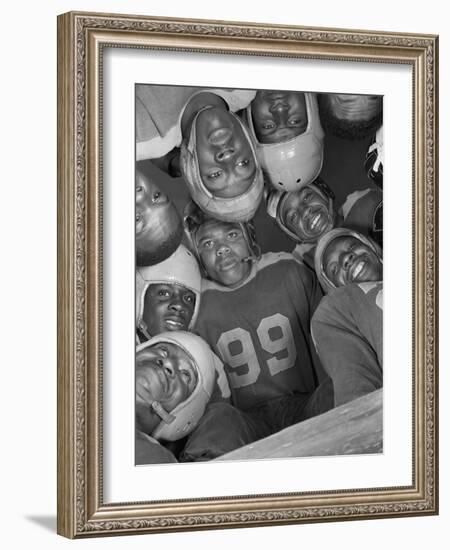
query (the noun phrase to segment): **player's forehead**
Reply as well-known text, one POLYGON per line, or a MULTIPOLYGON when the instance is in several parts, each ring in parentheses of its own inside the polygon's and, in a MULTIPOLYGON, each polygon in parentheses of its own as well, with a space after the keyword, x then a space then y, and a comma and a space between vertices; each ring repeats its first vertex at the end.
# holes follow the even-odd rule
POLYGON ((300 91, 274 90, 259 90, 256 95, 252 105, 257 105, 263 103, 271 102, 278 99, 288 100, 300 103, 304 103, 304 93, 300 91))
POLYGON ((219 221, 221 220, 208 220, 200 226, 197 232, 197 241, 199 242, 206 239, 213 239, 221 236, 231 231, 235 230, 242 233, 242 229, 238 223, 219 221))
POLYGON ((296 193, 295 194, 301 199, 307 198, 312 199, 323 199, 322 193, 313 185, 309 184, 304 186, 296 193))
POLYGON ((182 284, 168 281, 169 282, 153 283, 149 285, 149 289, 150 293, 154 295, 161 291, 168 291, 172 293, 178 294, 191 293, 192 291, 182 284))
POLYGON ((287 193, 285 195, 282 199, 280 205, 279 210, 283 218, 290 211, 298 209, 302 203, 306 204, 307 203, 317 202, 318 201, 323 202, 321 196, 312 188, 306 186, 299 190, 299 191, 287 193))
POLYGON ((155 353, 159 355, 166 356, 166 352, 169 358, 173 361, 175 361, 179 371, 186 370, 190 371, 195 377, 196 381, 198 376, 197 367, 195 359, 191 356, 189 352, 182 347, 178 345, 172 343, 160 342, 154 346, 155 348, 155 353))
POLYGON ((342 251, 347 249, 355 245, 366 246, 361 240, 354 236, 349 235, 347 236, 340 236, 333 239, 328 245, 325 250, 324 257, 324 263, 325 263, 336 254, 338 254, 342 251))
POLYGON ((146 359, 152 359, 156 357, 168 357, 178 360, 188 367, 192 369, 196 370, 195 363, 193 359, 185 349, 178 345, 172 342, 161 341, 147 347, 139 352, 138 351, 137 358, 144 364, 146 359))
POLYGON ((287 206, 292 205, 297 205, 301 201, 306 199, 309 200, 313 200, 320 199, 321 196, 317 189, 310 185, 306 185, 299 190, 295 192, 287 193, 283 203, 287 205, 287 206))
POLYGON ((211 146, 208 137, 212 127, 214 130, 214 123, 218 121, 227 124, 228 129, 232 132, 234 137, 241 137, 244 141, 248 141, 241 123, 237 116, 230 111, 218 107, 214 107, 200 112, 196 119, 196 142, 197 152, 202 151, 205 146, 208 150, 211 146))

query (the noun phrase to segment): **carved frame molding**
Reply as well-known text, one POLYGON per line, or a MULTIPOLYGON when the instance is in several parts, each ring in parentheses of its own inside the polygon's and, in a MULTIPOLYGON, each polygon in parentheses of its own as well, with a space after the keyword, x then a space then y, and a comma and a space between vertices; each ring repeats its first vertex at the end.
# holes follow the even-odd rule
POLYGON ((437 273, 438 233, 437 153, 438 75, 438 38, 434 36, 206 21, 71 12, 58 17, 58 532, 68 537, 249 526, 434 514, 438 511, 437 369, 438 277, 437 273), (410 64, 413 68, 414 165, 413 169, 414 209, 413 231, 414 249, 414 391, 413 486, 351 491, 252 496, 105 505, 102 501, 102 440, 101 425, 102 381, 102 222, 100 213, 102 204, 101 111, 102 50, 105 46, 208 52, 410 64))

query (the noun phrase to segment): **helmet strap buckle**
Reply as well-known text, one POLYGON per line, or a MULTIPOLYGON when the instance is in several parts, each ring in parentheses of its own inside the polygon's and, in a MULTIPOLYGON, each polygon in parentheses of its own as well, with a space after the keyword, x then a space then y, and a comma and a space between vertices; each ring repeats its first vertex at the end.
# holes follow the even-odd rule
POLYGON ((169 424, 175 421, 176 417, 165 410, 159 402, 155 401, 153 401, 151 405, 151 407, 155 412, 162 420, 164 423, 169 424))

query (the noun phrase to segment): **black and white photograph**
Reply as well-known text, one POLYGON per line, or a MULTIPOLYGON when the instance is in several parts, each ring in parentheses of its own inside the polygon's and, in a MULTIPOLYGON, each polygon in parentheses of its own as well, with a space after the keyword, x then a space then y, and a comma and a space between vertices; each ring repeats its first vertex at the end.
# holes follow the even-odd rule
POLYGON ((2 108, 2 374, 2 547, 8 550, 149 550, 278 550, 281 546, 333 550, 388 550, 399 543, 407 550, 442 550, 450 533, 450 402, 445 393, 450 386, 450 288, 444 276, 449 272, 450 198, 450 124, 449 17, 445 2, 412 0, 407 5, 390 1, 248 2, 105 0, 20 0, 3 4, 1 104, 2 108))
POLYGON ((235 460, 282 459, 317 456, 368 455, 383 452, 383 95, 308 91, 306 81, 301 90, 218 88, 148 84, 144 82, 135 85, 136 284, 135 433, 135 465, 235 460))
POLYGON ((392 30, 281 24, 69 11, 58 18, 58 533, 69 538, 240 528, 341 522, 438 514, 438 164, 438 35, 392 30))

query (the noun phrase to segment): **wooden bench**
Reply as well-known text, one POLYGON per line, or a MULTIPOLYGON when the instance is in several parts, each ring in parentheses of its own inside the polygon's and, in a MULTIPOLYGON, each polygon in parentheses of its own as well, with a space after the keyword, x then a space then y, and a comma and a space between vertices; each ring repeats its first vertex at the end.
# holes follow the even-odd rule
POLYGON ((369 394, 331 410, 326 413, 299 423, 258 441, 226 454, 215 460, 241 460, 314 456, 365 454, 379 453, 383 451, 383 407, 382 388, 369 394))

